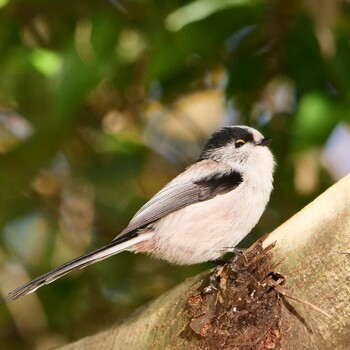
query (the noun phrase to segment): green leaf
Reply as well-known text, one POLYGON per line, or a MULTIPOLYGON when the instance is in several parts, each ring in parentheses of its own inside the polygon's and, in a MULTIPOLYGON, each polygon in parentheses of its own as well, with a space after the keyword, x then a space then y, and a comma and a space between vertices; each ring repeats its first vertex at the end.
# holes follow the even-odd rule
POLYGON ((349 113, 348 114, 349 107, 342 102, 323 93, 317 92, 313 92, 305 95, 301 98, 295 118, 293 129, 293 141, 294 149, 297 150, 303 149, 307 147, 318 146, 323 144, 334 127, 341 120, 350 120, 349 113))

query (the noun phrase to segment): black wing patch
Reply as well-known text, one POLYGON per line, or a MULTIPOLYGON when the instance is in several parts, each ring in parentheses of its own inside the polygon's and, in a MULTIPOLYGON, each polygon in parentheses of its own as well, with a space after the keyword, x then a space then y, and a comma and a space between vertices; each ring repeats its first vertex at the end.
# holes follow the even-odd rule
POLYGON ((144 205, 135 215, 129 224, 112 242, 122 238, 124 235, 128 236, 136 230, 146 226, 151 223, 164 217, 169 214, 187 206, 193 204, 210 199, 218 195, 226 193, 236 188, 243 180, 242 175, 237 171, 219 172, 215 171, 195 182, 174 182, 167 185, 144 205))
POLYGON ((229 173, 224 175, 215 174, 211 177, 208 177, 194 183, 201 189, 199 199, 200 201, 207 200, 216 196, 217 195, 226 193, 236 188, 243 180, 242 176, 239 172, 233 171, 229 173))

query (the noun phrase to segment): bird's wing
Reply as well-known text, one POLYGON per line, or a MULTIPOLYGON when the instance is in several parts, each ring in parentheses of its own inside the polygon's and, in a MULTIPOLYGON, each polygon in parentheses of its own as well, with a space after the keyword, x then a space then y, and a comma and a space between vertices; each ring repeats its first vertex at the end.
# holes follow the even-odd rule
POLYGON ((128 225, 112 242, 119 239, 123 236, 128 234, 153 222, 164 217, 169 214, 187 206, 198 202, 207 200, 216 196, 230 191, 236 188, 243 180, 242 175, 228 166, 206 160, 194 164, 167 185, 144 205, 135 215, 128 225), (189 177, 188 172, 195 176, 189 177), (190 180, 191 178, 196 180, 190 180))

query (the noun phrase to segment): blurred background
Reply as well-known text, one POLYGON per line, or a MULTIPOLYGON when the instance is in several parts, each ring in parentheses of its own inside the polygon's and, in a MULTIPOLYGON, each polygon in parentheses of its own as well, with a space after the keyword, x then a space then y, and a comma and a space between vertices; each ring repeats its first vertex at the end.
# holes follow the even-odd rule
MULTIPOLYGON (((273 140, 272 148, 278 163, 274 192, 268 208, 254 232, 241 245, 246 247, 263 234, 274 229, 331 185, 350 171, 350 1, 330 0, 281 1, 245 0, 167 0, 72 0, 68 2, 44 0, 0 0, 0 293, 4 296, 10 290, 72 258, 109 241, 126 226, 133 215, 152 195, 196 158, 207 137, 222 125, 246 124, 256 127, 273 140)), ((145 256, 123 253, 117 256, 66 277, 21 300, 0 307, 0 343, 2 349, 43 349, 64 344, 112 325, 138 307, 187 278, 213 266, 206 264, 190 267, 175 267, 145 256)))

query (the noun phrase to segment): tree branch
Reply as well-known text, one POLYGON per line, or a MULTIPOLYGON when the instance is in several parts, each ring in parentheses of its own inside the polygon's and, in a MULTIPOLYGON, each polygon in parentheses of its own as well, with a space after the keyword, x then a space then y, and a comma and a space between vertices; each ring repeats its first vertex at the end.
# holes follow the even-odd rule
POLYGON ((216 271, 213 280, 218 289, 208 293, 203 293, 204 288, 208 285, 208 273, 204 273, 185 281, 173 289, 136 311, 126 319, 110 329, 63 347, 64 350, 95 349, 222 349, 233 348, 233 342, 239 340, 234 346, 238 349, 348 349, 350 345, 350 253, 350 174, 333 186, 276 230, 262 244, 256 244, 236 260, 235 264, 228 264, 216 271), (277 244, 269 253, 264 249, 273 243, 277 244), (332 316, 328 317, 320 312, 317 307, 332 316), (243 336, 249 331, 249 337, 243 336), (284 286, 279 285, 285 280, 284 286))

